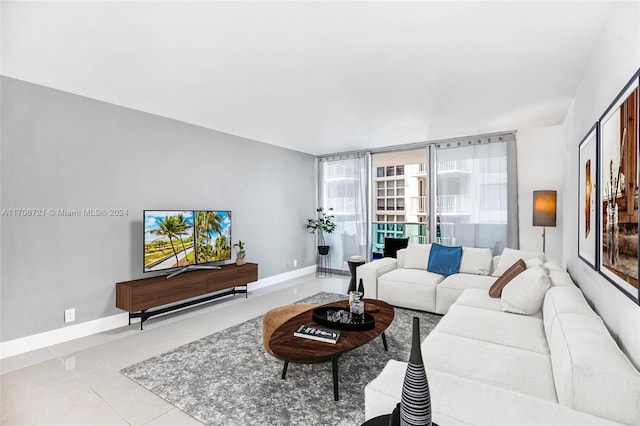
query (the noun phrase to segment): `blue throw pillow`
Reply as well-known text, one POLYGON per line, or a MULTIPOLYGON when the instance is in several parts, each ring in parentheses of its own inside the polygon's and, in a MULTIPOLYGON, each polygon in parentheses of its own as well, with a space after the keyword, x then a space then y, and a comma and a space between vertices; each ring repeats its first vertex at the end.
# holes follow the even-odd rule
POLYGON ((434 243, 431 247, 427 268, 427 271, 434 273, 445 275, 451 275, 459 272, 462 253, 462 247, 449 247, 434 243))

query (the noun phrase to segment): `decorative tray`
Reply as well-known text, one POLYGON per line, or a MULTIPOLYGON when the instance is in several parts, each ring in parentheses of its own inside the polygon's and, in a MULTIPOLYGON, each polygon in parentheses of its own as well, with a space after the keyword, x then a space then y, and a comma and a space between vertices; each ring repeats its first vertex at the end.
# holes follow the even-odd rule
POLYGON ((314 321, 320 324, 332 327, 331 328, 352 331, 361 331, 373 329, 375 326, 375 318, 370 314, 366 312, 364 314, 364 323, 348 323, 337 321, 332 321, 327 318, 327 311, 344 311, 349 312, 348 310, 338 307, 321 307, 314 309, 312 317, 314 321))

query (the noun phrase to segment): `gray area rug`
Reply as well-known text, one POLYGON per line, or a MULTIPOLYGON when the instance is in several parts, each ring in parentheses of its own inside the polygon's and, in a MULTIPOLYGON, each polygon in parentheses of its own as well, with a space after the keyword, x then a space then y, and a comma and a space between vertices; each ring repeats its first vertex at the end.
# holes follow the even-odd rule
MULTIPOLYGON (((283 363, 265 352, 262 345, 262 316, 250 320, 123 369, 121 373, 205 424, 212 425, 359 425, 364 422, 364 386, 377 376, 389 359, 407 361, 410 354, 412 317, 419 316, 423 339, 440 320, 441 316, 422 312, 396 308, 394 320, 386 332, 389 348, 388 352, 384 351, 381 337, 341 356, 339 360, 339 383, 340 401, 334 401, 333 392, 331 362, 316 364, 289 364, 286 380, 280 380, 283 363)), ((298 302, 322 304, 344 299, 344 294, 320 293, 298 302)))

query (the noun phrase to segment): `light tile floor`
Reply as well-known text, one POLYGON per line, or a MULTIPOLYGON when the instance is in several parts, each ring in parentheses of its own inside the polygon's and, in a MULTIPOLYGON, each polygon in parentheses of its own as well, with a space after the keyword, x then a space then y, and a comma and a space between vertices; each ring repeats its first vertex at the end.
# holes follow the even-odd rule
POLYGON ((302 299, 322 291, 346 294, 349 282, 349 276, 335 275, 331 278, 318 279, 309 275, 297 279, 250 291, 248 298, 238 295, 221 299, 205 305, 153 318, 146 322, 144 330, 140 332, 138 323, 12 357, 0 361, 0 404, 2 425, 197 425, 201 423, 119 373, 120 369, 263 314, 269 309, 302 299))

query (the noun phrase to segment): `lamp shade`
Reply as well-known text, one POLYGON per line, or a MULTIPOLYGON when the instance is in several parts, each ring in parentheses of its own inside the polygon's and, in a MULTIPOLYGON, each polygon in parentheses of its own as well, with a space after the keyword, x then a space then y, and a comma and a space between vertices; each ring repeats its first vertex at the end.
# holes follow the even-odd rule
POLYGON ((533 226, 543 226, 556 227, 556 207, 557 191, 547 190, 533 191, 533 226))

